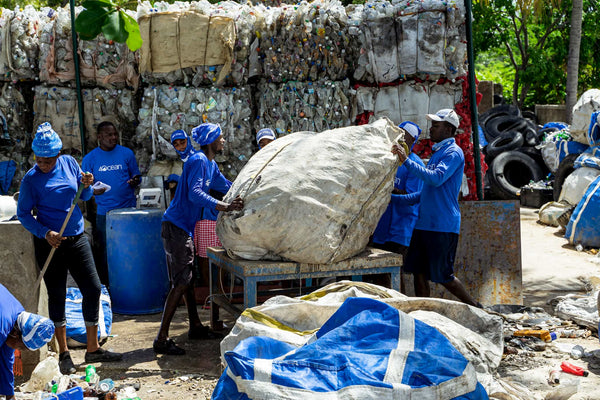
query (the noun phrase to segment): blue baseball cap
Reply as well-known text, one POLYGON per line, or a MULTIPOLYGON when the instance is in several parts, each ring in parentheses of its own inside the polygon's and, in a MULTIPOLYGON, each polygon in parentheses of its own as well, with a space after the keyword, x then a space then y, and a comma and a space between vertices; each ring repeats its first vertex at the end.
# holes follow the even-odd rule
POLYGON ((257 132, 256 138, 257 144, 261 139, 265 138, 273 140, 277 139, 276 138, 276 136, 273 130, 269 128, 263 128, 257 132))
POLYGON ((22 340, 27 348, 33 351, 40 348, 51 340, 54 334, 55 328, 51 320, 42 316, 24 311, 19 314, 17 318, 17 324, 22 334, 22 340))
POLYGON ((62 142, 59 136, 48 122, 45 122, 38 126, 32 145, 32 149, 36 157, 53 157, 57 156, 62 148, 62 142))
POLYGON ((201 146, 207 145, 213 142, 221 136, 221 128, 219 124, 208 123, 204 123, 192 129, 191 135, 194 140, 201 146))
POLYGON ((401 128, 407 131, 415 140, 416 141, 422 132, 420 127, 415 123, 411 121, 404 121, 398 126, 401 128))
POLYGON ((175 140, 182 139, 188 139, 188 137, 187 133, 183 130, 175 130, 171 135, 170 140, 172 144, 175 140))

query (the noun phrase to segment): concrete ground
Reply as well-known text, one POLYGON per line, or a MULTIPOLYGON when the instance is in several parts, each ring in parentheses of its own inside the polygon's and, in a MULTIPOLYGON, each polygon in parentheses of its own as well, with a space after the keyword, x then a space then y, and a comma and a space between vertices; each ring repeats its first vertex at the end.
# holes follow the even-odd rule
MULTIPOLYGON (((218 341, 189 341, 186 336, 188 325, 184 307, 180 307, 174 319, 171 330, 171 337, 188 352, 186 356, 156 356, 151 347, 160 323, 160 314, 137 316, 115 315, 112 332, 116 336, 109 339, 104 348, 125 353, 123 362, 98 364, 97 369, 101 378, 112 378, 117 385, 138 382, 142 383, 137 395, 143 400, 164 399, 208 399, 222 371, 218 341)), ((546 300, 562 294, 579 292, 585 293, 586 283, 592 277, 600 277, 600 265, 589 260, 594 256, 584 252, 579 253, 558 233, 558 229, 538 224, 536 210, 523 208, 521 212, 521 225, 524 301, 526 305, 546 306, 546 300)), ((524 357, 509 357, 503 361, 500 370, 501 375, 524 384, 540 396, 553 390, 546 382, 549 371, 560 365, 561 358, 569 360, 567 355, 553 355, 548 351, 524 357)), ((573 399, 600 399, 600 370, 577 359, 574 364, 589 367, 591 372, 589 378, 581 378, 580 391, 573 399)), ((589 339, 560 339, 560 341, 582 344, 588 351, 600 348, 597 338, 589 339)), ((80 374, 85 368, 83 349, 74 349, 72 353, 80 374)), ((220 311, 226 326, 231 327, 234 322, 225 312, 220 311)), ((203 323, 208 324, 209 312, 199 308, 203 323)))

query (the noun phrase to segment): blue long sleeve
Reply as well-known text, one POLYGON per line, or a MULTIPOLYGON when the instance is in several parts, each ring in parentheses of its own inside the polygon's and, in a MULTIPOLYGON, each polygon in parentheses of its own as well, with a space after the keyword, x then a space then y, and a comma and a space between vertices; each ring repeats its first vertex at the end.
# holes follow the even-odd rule
POLYGON ((404 163, 409 171, 430 186, 438 187, 444 184, 455 172, 461 165, 462 160, 458 154, 451 152, 447 159, 441 160, 436 164, 434 169, 430 169, 421 165, 420 165, 409 158, 404 163))
POLYGON ((460 233, 460 211, 458 201, 458 196, 462 180, 464 165, 464 159, 463 152, 453 140, 444 144, 434 151, 426 168, 416 165, 413 160, 408 160, 403 164, 413 173, 425 182, 421 192, 421 201, 419 207, 418 219, 414 229, 441 232, 460 233))
MULTIPOLYGON (((44 173, 36 166, 29 170, 21 182, 20 193, 17 209, 17 216, 24 227, 37 237, 44 238, 48 230, 59 232, 71 206, 80 183, 81 170, 75 159, 70 156, 60 156, 52 171, 44 173), (37 218, 33 218, 32 211, 35 207, 37 211, 37 218)), ((79 207, 76 205, 62 236, 73 236, 82 233, 84 228, 83 216, 79 207)), ((94 191, 89 187, 82 191, 80 199, 87 202, 92 196, 94 191)))
POLYGON ((420 201, 421 191, 408 194, 391 194, 391 204, 395 207, 411 206, 419 203, 420 201))
POLYGON ((15 323, 19 314, 25 310, 20 303, 4 286, 0 284, 0 395, 10 396, 14 395, 14 377, 13 372, 14 354, 14 350, 8 346, 5 342, 15 323))
POLYGON ((167 221, 172 223, 185 231, 191 236, 193 236, 194 226, 196 222, 202 218, 202 210, 215 210, 218 200, 209 195, 209 191, 213 186, 215 177, 219 183, 222 179, 217 175, 218 168, 213 169, 211 161, 205 156, 203 152, 199 152, 190 156, 188 160, 184 163, 183 170, 174 198, 163 216, 163 221, 167 221))

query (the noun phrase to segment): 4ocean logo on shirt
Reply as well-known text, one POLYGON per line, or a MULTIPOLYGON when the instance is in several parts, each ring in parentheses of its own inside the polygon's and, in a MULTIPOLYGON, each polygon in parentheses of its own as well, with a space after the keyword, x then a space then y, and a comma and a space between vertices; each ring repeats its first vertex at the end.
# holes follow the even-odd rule
POLYGON ((123 169, 123 166, 121 164, 118 164, 114 165, 103 165, 99 167, 98 171, 101 172, 105 172, 121 170, 123 169))

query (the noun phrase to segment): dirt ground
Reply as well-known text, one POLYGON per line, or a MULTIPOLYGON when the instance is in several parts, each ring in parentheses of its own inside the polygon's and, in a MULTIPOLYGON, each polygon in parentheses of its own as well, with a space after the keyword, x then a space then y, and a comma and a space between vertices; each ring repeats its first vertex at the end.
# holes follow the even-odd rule
MULTIPOLYGON (((124 353, 124 361, 117 363, 96 364, 97 370, 101 378, 112 378, 117 386, 140 383, 137 395, 143 400, 166 399, 209 399, 211 394, 222 371, 218 341, 191 341, 187 339, 187 319, 184 307, 180 307, 174 319, 171 329, 171 337, 188 352, 184 357, 156 356, 152 350, 152 342, 160 324, 160 314, 137 316, 115 315, 112 331, 114 335, 103 347, 107 349, 124 353)), ((524 304, 552 309, 545 303, 548 299, 568 293, 585 293, 587 283, 593 277, 600 277, 600 265, 589 260, 594 256, 584 252, 578 252, 558 233, 558 229, 538 224, 536 210, 523 208, 521 212, 521 225, 524 304)), ((505 357, 499 369, 499 375, 522 384, 542 398, 546 394, 566 386, 570 381, 579 380, 579 389, 573 400, 599 400, 600 394, 600 360, 590 359, 572 360, 569 355, 548 349, 542 352, 523 352, 505 357), (553 389, 547 382, 549 370, 558 369, 564 359, 590 370, 590 374, 586 379, 562 374, 560 385, 553 389)), ((597 336, 586 339, 558 339, 557 342, 581 344, 588 351, 600 349, 597 336)), ((74 349, 72 353, 74 361, 78 366, 78 373, 84 373, 84 349, 74 349)), ((226 327, 231 327, 234 322, 223 310, 221 315, 226 327)), ((208 324, 209 314, 208 310, 200 310, 202 322, 208 324)))

